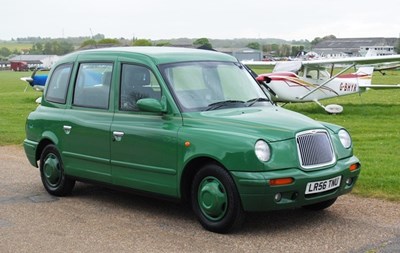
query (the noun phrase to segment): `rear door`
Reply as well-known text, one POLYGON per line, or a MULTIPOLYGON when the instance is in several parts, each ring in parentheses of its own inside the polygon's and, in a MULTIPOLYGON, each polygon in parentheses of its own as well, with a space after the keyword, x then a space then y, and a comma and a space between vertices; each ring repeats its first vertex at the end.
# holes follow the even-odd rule
POLYGON ((65 113, 66 119, 63 125, 64 134, 63 139, 64 149, 63 147, 64 165, 69 174, 82 178, 98 181, 107 182, 111 183, 110 148, 110 128, 113 116, 113 109, 110 107, 111 103, 110 99, 112 91, 111 87, 114 64, 112 61, 91 60, 79 63, 72 93, 73 95, 71 104, 71 108, 67 109, 65 113))

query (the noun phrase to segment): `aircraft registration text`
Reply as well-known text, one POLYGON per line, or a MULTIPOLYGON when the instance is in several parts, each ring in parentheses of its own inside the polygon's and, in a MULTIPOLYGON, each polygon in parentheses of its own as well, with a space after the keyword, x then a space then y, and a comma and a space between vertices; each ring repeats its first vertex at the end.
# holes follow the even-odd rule
POLYGON ((354 92, 357 91, 358 87, 358 84, 356 83, 340 83, 340 86, 339 90, 342 91, 354 92))

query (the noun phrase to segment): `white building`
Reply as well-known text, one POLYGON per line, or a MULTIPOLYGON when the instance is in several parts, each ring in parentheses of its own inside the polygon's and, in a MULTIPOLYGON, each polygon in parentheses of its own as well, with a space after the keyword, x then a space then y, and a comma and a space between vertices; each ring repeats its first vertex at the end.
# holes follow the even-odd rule
POLYGON ((362 56, 380 56, 393 55, 395 54, 395 50, 394 46, 361 46, 359 52, 361 55, 362 56))

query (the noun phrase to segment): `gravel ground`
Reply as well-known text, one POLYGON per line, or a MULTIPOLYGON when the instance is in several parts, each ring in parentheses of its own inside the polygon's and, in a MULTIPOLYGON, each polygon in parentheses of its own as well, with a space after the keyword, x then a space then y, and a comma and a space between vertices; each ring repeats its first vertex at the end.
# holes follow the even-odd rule
POLYGON ((203 230, 188 207, 178 204, 139 196, 88 184, 78 183, 71 196, 63 198, 53 197, 47 194, 41 184, 38 169, 30 166, 21 147, 13 146, 0 147, 0 252, 171 252, 370 252, 400 252, 400 204, 381 200, 362 198, 352 195, 343 196, 330 208, 322 212, 312 212, 301 209, 264 213, 249 214, 242 229, 234 233, 226 235, 216 234, 203 230))

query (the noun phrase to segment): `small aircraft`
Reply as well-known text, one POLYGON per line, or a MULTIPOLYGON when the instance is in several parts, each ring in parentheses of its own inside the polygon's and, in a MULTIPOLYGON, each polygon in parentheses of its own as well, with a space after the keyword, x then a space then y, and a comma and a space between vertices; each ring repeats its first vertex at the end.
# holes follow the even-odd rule
POLYGON ((271 99, 275 102, 282 102, 287 103, 292 102, 296 103, 303 102, 315 102, 329 113, 334 114, 343 112, 343 107, 339 105, 333 104, 325 106, 320 103, 319 100, 362 92, 368 89, 387 89, 400 88, 400 84, 396 85, 372 85, 371 82, 374 69, 373 64, 393 62, 400 62, 400 55, 391 55, 389 56, 359 57, 352 57, 337 59, 323 59, 304 61, 271 62, 257 61, 241 62, 248 67, 260 65, 269 66, 275 66, 272 73, 258 75, 257 81, 261 83, 262 87, 266 88, 271 95, 271 99), (343 69, 336 74, 332 74, 335 66, 340 65, 343 69), (358 65, 358 70, 354 73, 349 74, 345 72, 358 65), (331 66, 328 72, 327 65, 331 66))
POLYGON ((374 66, 374 71, 378 71, 379 72, 383 75, 386 75, 386 70, 392 70, 399 69, 400 67, 400 63, 393 63, 395 64, 389 63, 383 63, 385 64, 381 64, 377 66, 374 66))
MULTIPOLYGON (((26 82, 31 86, 31 87, 37 91, 43 91, 45 86, 45 85, 48 75, 36 75, 37 71, 42 70, 38 68, 36 69, 35 69, 30 77, 23 77, 19 79, 26 82)), ((26 87, 25 90, 26 92, 26 87)))

